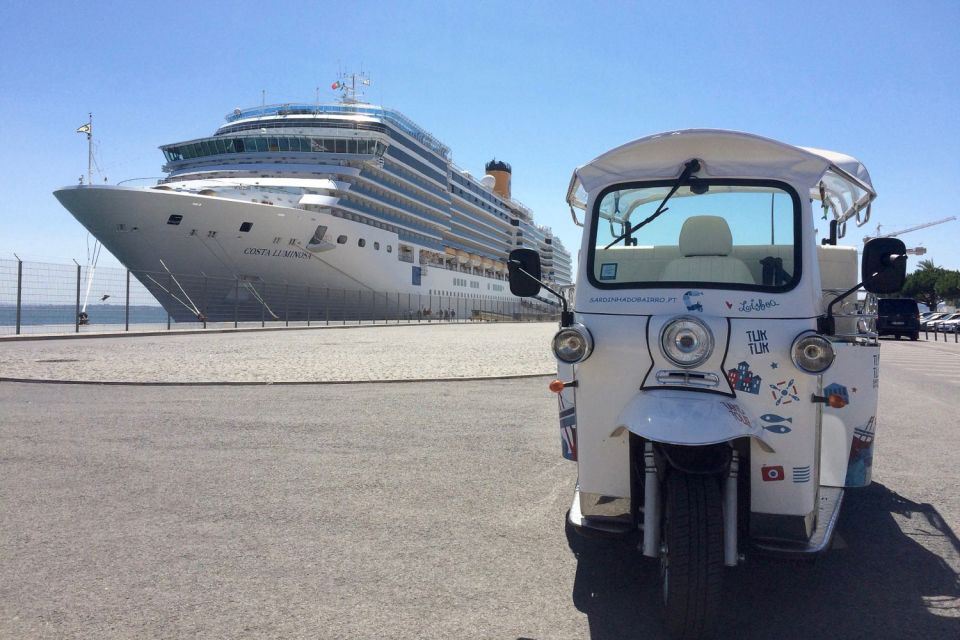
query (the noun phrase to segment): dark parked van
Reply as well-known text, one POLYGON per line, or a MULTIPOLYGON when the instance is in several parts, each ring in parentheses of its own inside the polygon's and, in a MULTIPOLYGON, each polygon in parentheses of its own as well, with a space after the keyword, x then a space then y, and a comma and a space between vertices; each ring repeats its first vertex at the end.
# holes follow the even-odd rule
POLYGON ((912 299, 887 299, 881 298, 878 302, 878 308, 877 331, 879 336, 894 335, 898 340, 902 336, 909 336, 911 340, 918 340, 920 328, 918 304, 912 299))

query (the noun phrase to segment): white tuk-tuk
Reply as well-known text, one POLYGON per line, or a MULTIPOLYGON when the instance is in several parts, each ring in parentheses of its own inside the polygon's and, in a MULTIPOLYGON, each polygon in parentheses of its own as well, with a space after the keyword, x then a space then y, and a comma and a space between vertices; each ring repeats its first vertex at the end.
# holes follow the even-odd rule
MULTIPOLYGON (((723 566, 733 567, 753 549, 804 557, 827 549, 846 487, 869 485, 877 422, 879 347, 875 331, 875 294, 900 290, 905 272, 905 249, 901 240, 876 239, 864 246, 859 278, 857 248, 837 246, 849 219, 865 225, 875 194, 865 167, 852 157, 828 151, 796 147, 754 135, 718 130, 688 130, 645 137, 607 152, 574 172, 567 198, 576 222, 576 208, 586 212, 572 310, 565 310, 552 346, 558 359, 558 378, 550 387, 558 393, 563 456, 578 462, 578 481, 567 522, 584 535, 642 535, 642 554, 660 560, 666 623, 673 634, 687 639, 709 635, 719 602, 723 566)), ((510 254, 511 288, 516 295, 536 295, 542 285, 537 252, 519 249, 510 254)))

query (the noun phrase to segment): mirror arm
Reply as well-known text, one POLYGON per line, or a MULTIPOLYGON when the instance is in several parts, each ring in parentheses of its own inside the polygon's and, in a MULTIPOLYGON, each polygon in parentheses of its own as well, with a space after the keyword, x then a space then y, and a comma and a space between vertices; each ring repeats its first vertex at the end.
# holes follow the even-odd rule
MULTIPOLYGON (((835 298, 828 306, 826 316, 822 316, 817 320, 818 328, 818 333, 825 335, 834 335, 835 331, 835 321, 833 315, 833 309, 834 305, 858 290, 867 282, 879 274, 875 273, 868 278, 858 284, 835 298)), ((907 259, 907 255, 903 254, 896 256, 889 260, 888 266, 893 266, 896 262, 907 259)))
POLYGON ((563 310, 561 314, 561 327, 567 327, 573 325, 573 313, 569 311, 566 298, 540 280, 529 273, 520 266, 520 262, 515 260, 508 261, 515 266, 516 270, 536 282, 542 287, 559 299, 562 305, 563 310))

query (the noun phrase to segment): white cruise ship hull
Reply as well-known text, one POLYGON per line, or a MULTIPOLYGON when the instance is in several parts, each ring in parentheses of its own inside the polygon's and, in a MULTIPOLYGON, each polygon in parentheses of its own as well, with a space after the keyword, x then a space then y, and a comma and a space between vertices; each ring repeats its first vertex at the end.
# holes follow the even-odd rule
POLYGON ((65 208, 142 282, 177 321, 195 321, 201 314, 211 321, 239 319, 302 319, 310 314, 315 318, 409 317, 411 313, 460 309, 460 315, 478 308, 506 314, 520 310, 520 299, 511 295, 505 279, 418 263, 419 247, 415 246, 410 262, 401 260, 397 234, 317 210, 299 208, 294 195, 286 203, 275 197, 272 204, 143 187, 80 185, 57 190, 55 195, 65 208), (319 225, 326 227, 322 243, 310 245, 319 225))

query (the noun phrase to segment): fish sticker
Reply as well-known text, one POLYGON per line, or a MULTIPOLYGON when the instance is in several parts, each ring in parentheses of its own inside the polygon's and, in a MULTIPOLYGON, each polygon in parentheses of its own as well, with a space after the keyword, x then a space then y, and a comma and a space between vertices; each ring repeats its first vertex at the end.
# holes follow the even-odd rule
POLYGON ((785 425, 763 425, 764 429, 773 433, 782 434, 788 433, 793 430, 785 425))
POLYGON ((765 414, 760 416, 760 420, 767 422, 792 422, 792 417, 785 417, 774 414, 765 414))

